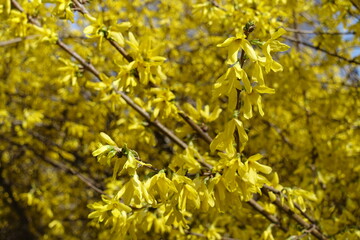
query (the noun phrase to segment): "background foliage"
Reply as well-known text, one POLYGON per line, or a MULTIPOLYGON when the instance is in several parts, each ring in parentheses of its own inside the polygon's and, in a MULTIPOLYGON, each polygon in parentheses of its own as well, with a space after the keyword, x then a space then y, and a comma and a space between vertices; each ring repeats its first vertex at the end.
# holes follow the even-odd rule
POLYGON ((359 69, 360 3, 355 0, 315 1, 269 0, 208 0, 136 0, 132 1, 72 0, 2 0, 0 7, 0 195, 0 239, 7 239, 248 239, 299 239, 303 238, 334 239, 360 239, 360 195, 359 174, 360 138, 359 69))

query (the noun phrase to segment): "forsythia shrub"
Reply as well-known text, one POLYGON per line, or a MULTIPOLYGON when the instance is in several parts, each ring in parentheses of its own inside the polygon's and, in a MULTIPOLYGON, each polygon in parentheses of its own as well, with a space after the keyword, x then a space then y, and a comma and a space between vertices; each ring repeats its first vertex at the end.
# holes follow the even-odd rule
POLYGON ((0 239, 164 239, 360 239, 360 144, 360 93, 359 89, 360 3, 354 0, 312 1, 277 0, 103 0, 1 0, 0 13, 0 239))

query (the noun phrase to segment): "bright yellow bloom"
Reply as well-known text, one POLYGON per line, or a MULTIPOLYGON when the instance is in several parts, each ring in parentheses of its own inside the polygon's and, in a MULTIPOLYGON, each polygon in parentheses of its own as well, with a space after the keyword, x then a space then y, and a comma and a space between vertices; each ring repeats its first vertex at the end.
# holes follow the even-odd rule
POLYGON ((46 0, 43 2, 51 3, 55 3, 56 5, 54 9, 53 8, 53 13, 54 15, 59 17, 62 19, 67 19, 71 21, 72 22, 74 22, 74 14, 71 9, 71 5, 73 4, 72 0, 46 0))
POLYGON ((248 141, 248 137, 243 126, 243 123, 239 120, 234 118, 228 122, 225 126, 225 127, 224 131, 219 133, 214 139, 211 143, 210 146, 211 151, 213 152, 217 150, 223 151, 227 153, 229 157, 231 157, 235 155, 236 151, 234 147, 235 140, 233 136, 234 132, 237 131, 238 136, 240 140, 241 145, 240 150, 242 151, 246 142, 248 141))
POLYGON ((253 105, 257 105, 258 110, 261 116, 263 116, 264 112, 262 108, 262 99, 260 94, 266 94, 264 93, 270 94, 274 94, 276 90, 267 87, 265 86, 255 86, 254 88, 253 86, 253 91, 249 94, 246 92, 242 92, 243 100, 244 101, 243 114, 246 119, 248 119, 252 118, 253 114, 252 107, 253 105))
POLYGON ((274 71, 274 72, 281 71, 282 71, 282 67, 279 63, 272 59, 271 55, 269 54, 272 52, 280 52, 288 50, 290 47, 287 45, 282 43, 277 40, 280 36, 286 33, 286 31, 282 28, 281 27, 278 31, 272 34, 270 39, 267 41, 265 43, 262 47, 263 52, 265 56, 265 60, 264 58, 260 58, 260 62, 265 68, 266 72, 270 72, 270 69, 274 71))
POLYGON ((156 98, 151 101, 152 105, 154 105, 154 109, 152 117, 155 119, 159 116, 162 118, 166 118, 170 116, 171 114, 175 114, 177 113, 177 109, 173 101, 175 100, 175 95, 169 90, 157 88, 153 88, 152 90, 151 88, 151 92, 156 94, 156 98))
POLYGON ((139 75, 139 79, 142 84, 147 85, 149 81, 159 85, 161 81, 166 79, 165 75, 162 71, 161 66, 166 59, 166 58, 157 55, 160 46, 153 48, 152 47, 151 39, 147 36, 140 44, 135 37, 130 31, 129 36, 129 40, 125 42, 132 48, 129 53, 134 59, 134 63, 132 67, 137 69, 139 75))
POLYGON ((237 33, 236 37, 231 37, 227 39, 222 43, 217 45, 217 47, 228 47, 228 53, 227 64, 232 65, 238 62, 238 57, 240 49, 244 50, 248 57, 253 61, 257 61, 258 57, 255 51, 248 40, 246 38, 245 34, 241 33, 237 33))
POLYGON ((214 110, 211 113, 210 110, 210 106, 208 105, 203 106, 201 99, 197 99, 196 102, 196 109, 189 103, 185 103, 184 105, 184 109, 188 112, 193 119, 199 122, 203 121, 206 122, 211 122, 216 120, 219 116, 222 111, 219 106, 216 106, 214 110))
POLYGON ((127 30, 131 27, 131 23, 129 22, 123 22, 109 27, 104 24, 102 18, 97 18, 99 19, 93 19, 92 24, 86 27, 83 31, 86 35, 87 37, 92 38, 99 38, 99 49, 101 49, 102 45, 103 38, 108 39, 112 39, 122 46, 124 45, 125 41, 123 36, 122 33, 123 32, 127 30))

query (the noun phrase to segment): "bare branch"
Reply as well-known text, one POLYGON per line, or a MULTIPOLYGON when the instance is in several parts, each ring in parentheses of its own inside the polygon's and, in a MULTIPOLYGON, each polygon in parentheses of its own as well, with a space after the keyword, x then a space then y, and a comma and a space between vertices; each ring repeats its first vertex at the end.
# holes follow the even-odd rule
POLYGON ((271 222, 280 227, 280 229, 286 232, 289 230, 285 227, 284 227, 276 216, 272 215, 269 213, 260 205, 253 199, 252 199, 247 202, 247 203, 271 222))
POLYGON ((221 9, 222 11, 227 12, 227 10, 219 5, 215 0, 209 0, 210 3, 217 8, 221 9))
POLYGON ((2 136, 0 138, 12 144, 21 148, 25 148, 31 150, 38 158, 55 167, 73 175, 74 175, 91 188, 97 192, 101 194, 107 195, 106 193, 97 187, 93 184, 95 181, 89 178, 77 171, 70 167, 69 167, 62 163, 53 160, 47 157, 43 154, 38 153, 34 148, 27 144, 20 144, 10 140, 2 136))
MULTIPOLYGON (((302 210, 300 206, 296 203, 294 203, 294 205, 304 217, 308 219, 311 223, 315 224, 317 223, 316 220, 315 220, 302 210)), ((270 186, 266 185, 265 185, 262 187, 278 195, 283 195, 286 199, 289 198, 285 195, 281 193, 282 192, 270 186)))
POLYGON ((2 47, 13 44, 24 41, 24 40, 31 39, 38 37, 40 35, 30 35, 28 36, 15 38, 10 40, 0 42, 0 47, 2 47))
POLYGON ((199 134, 199 136, 209 144, 212 142, 212 138, 209 136, 207 132, 203 131, 199 125, 194 122, 186 113, 182 111, 180 107, 178 105, 178 109, 180 110, 178 113, 188 124, 189 125, 199 134))
POLYGON ((302 34, 307 34, 324 35, 355 35, 356 33, 355 31, 343 32, 324 32, 313 30, 305 30, 299 29, 287 28, 283 28, 287 31, 302 34))
POLYGON ((353 63, 359 65, 360 65, 360 62, 355 59, 349 59, 339 55, 336 53, 329 52, 329 51, 319 47, 303 41, 297 40, 291 37, 289 37, 283 36, 283 38, 293 42, 298 43, 313 49, 319 51, 320 51, 326 54, 340 59, 349 63, 353 63))
POLYGON ((358 1, 356 3, 354 0, 350 0, 350 1, 355 8, 359 11, 360 11, 360 5, 358 1))
MULTIPOLYGON (((281 210, 287 214, 287 215, 298 223, 305 229, 318 239, 323 240, 327 239, 319 230, 317 227, 314 227, 314 224, 311 224, 303 220, 299 215, 295 213, 286 205, 281 203, 281 202, 278 197, 277 198, 273 203, 281 210)), ((266 195, 268 196, 268 192, 269 190, 265 188, 262 188, 262 192, 266 195)))

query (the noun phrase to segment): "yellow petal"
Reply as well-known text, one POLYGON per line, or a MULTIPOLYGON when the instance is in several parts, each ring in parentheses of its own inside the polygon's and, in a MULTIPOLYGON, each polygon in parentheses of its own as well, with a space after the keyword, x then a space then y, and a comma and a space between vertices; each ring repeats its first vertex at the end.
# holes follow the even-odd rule
POLYGON ((95 157, 108 151, 112 149, 112 147, 108 145, 104 145, 102 146, 98 149, 92 152, 92 155, 95 157))
POLYGON ((254 162, 259 160, 263 158, 263 156, 262 155, 258 153, 259 154, 256 154, 252 156, 247 159, 249 162, 254 162))
POLYGON ((116 41, 116 42, 122 46, 123 46, 125 42, 124 39, 123 35, 122 34, 118 32, 108 31, 111 38, 116 41))
POLYGON ((90 35, 94 33, 96 28, 94 25, 90 25, 86 27, 83 31, 85 34, 90 35))
POLYGON ((264 116, 264 112, 262 108, 262 102, 260 94, 257 99, 257 102, 258 110, 261 116, 264 116))
POLYGON ((275 89, 273 89, 263 85, 264 86, 258 86, 255 88, 253 89, 257 89, 255 90, 259 93, 265 94, 265 93, 269 94, 273 94, 275 93, 275 89))
POLYGON ((282 71, 283 69, 282 65, 277 62, 273 60, 272 64, 271 65, 271 70, 273 70, 275 72, 282 71))
POLYGON ((240 49, 240 45, 239 41, 235 41, 231 43, 228 49, 227 65, 228 64, 232 65, 238 61, 238 53, 240 49))
POLYGON ((239 120, 234 118, 235 123, 238 133, 240 140, 242 144, 246 143, 248 141, 248 137, 243 126, 243 123, 239 120))
POLYGON ((128 41, 129 45, 132 45, 130 46, 137 49, 139 45, 139 44, 134 35, 132 32, 129 32, 129 40, 131 41, 128 41))
POLYGON ((249 80, 247 75, 245 71, 239 67, 236 66, 235 68, 237 77, 242 80, 243 83, 246 91, 247 93, 251 93, 252 92, 252 88, 249 80))
POLYGON ((112 145, 117 146, 117 145, 106 133, 102 132, 101 131, 100 135, 102 139, 103 140, 110 145, 112 145))
POLYGON ((248 94, 245 93, 244 102, 244 112, 243 114, 246 119, 248 119, 252 118, 253 114, 252 113, 252 107, 250 99, 248 95, 248 94))
POLYGON ((222 43, 221 44, 217 44, 217 47, 226 47, 230 45, 235 39, 236 41, 236 38, 235 37, 231 37, 227 39, 222 43))
POLYGON ((246 39, 242 39, 241 44, 242 49, 243 49, 249 58, 253 61, 257 61, 258 59, 258 58, 255 51, 251 45, 246 39))
POLYGON ((271 35, 271 39, 276 39, 280 37, 282 35, 286 33, 286 30, 282 28, 280 28, 280 29, 271 35))
POLYGON ((268 166, 261 164, 257 162, 252 162, 252 164, 256 170, 257 170, 265 174, 270 174, 272 170, 272 168, 268 166))
POLYGON ((91 22, 96 22, 97 20, 97 19, 88 14, 84 14, 84 17, 91 22))
POLYGON ((155 57, 151 57, 150 59, 155 62, 163 62, 167 59, 165 57, 157 56, 153 56, 155 57))
MULTIPOLYGON (((265 85, 262 69, 259 63, 257 62, 254 67, 253 72, 253 80, 258 82, 260 86, 261 85, 265 85)), ((265 65, 270 69, 270 65, 268 66, 269 65, 265 65)), ((268 63, 271 64, 271 63, 272 62, 268 63)), ((267 64, 267 62, 265 63, 267 64)))
POLYGON ((272 192, 269 191, 268 194, 271 202, 274 202, 276 199, 276 195, 272 192))

